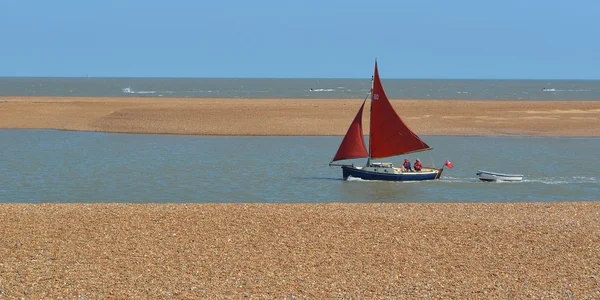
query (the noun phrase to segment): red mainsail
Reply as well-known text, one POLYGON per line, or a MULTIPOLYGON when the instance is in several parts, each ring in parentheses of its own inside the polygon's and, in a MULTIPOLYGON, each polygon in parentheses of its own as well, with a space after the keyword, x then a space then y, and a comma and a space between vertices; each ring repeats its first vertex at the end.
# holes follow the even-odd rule
POLYGON ((406 125, 395 111, 385 93, 380 79, 376 61, 375 65, 374 78, 371 103, 370 126, 370 158, 382 158, 432 149, 413 132, 406 125))
POLYGON ((368 157, 368 154, 364 140, 363 130, 362 125, 362 121, 363 109, 366 102, 366 98, 354 119, 349 128, 335 156, 331 162, 341 160, 359 158, 364 158, 368 157))

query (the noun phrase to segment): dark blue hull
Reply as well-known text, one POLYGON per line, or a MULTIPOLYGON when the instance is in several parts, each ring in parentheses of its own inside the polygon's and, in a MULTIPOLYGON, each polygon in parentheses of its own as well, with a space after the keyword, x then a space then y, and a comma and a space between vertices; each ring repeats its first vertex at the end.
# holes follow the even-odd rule
POLYGON ((346 179, 350 176, 356 178, 360 178, 364 180, 396 181, 420 181, 433 180, 437 179, 441 176, 442 170, 437 173, 425 172, 427 173, 414 172, 398 174, 389 174, 383 173, 373 172, 357 169, 353 167, 349 166, 342 166, 343 174, 343 178, 346 179))

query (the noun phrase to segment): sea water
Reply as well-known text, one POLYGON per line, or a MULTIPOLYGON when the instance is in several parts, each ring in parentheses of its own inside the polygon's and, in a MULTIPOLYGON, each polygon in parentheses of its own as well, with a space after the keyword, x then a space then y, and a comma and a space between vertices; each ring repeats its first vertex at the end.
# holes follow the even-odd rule
MULTIPOLYGON (((217 78, 36 78, 0 78, 0 96, 41 96, 64 97, 152 97, 175 98, 246 98, 250 99, 265 98, 288 99, 292 98, 309 99, 363 99, 371 88, 371 78, 353 79, 253 79, 217 78)), ((475 80, 411 79, 382 79, 388 96, 392 99, 447 99, 480 100, 600 100, 600 80, 475 80)))
MULTIPOLYGON (((119 134, 41 130, 0 130, 0 203, 97 203, 101 202, 142 203, 327 203, 335 202, 358 203, 403 202, 419 203, 440 202, 521 202, 600 201, 600 164, 597 157, 600 142, 598 138, 445 137, 435 136, 421 137, 435 150, 406 156, 413 161, 418 157, 427 165, 441 167, 447 158, 455 165, 453 169, 445 168, 441 180, 421 182, 384 182, 355 180, 343 181, 340 167, 329 167, 328 163, 336 152, 342 137, 225 137, 119 134), (524 173, 523 183, 487 183, 479 181, 475 175, 478 169, 507 173, 524 173)), ((400 165, 404 156, 384 160, 400 165)), ((353 160, 358 164, 364 164, 364 160, 353 160)))

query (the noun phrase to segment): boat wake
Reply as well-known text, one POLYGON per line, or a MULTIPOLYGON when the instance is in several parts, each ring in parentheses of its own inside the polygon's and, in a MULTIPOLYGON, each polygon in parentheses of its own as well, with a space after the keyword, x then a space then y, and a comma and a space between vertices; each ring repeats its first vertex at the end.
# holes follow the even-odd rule
POLYGON ((126 94, 155 94, 158 92, 156 91, 138 91, 134 90, 130 87, 129 87, 121 89, 123 90, 121 91, 126 94))
POLYGON ((563 184, 579 184, 596 183, 596 184, 600 183, 600 179, 595 177, 576 176, 572 177, 548 177, 532 178, 524 179, 523 182, 540 183, 552 185, 563 184))
MULTIPOLYGON (((570 184, 600 184, 600 178, 594 177, 575 176, 573 177, 533 177, 525 175, 521 183, 538 183, 551 185, 570 184)), ((440 180, 441 182, 454 183, 502 183, 515 184, 521 182, 496 181, 498 182, 484 182, 475 177, 457 177, 443 176, 440 180)))
POLYGON ((474 177, 457 177, 447 176, 443 176, 438 180, 442 182, 453 183, 467 183, 480 182, 480 180, 474 177))
POLYGON ((330 88, 322 89, 324 88, 314 89, 311 88, 309 91, 314 92, 332 92, 336 91, 336 89, 330 88))
MULTIPOLYGON (((192 97, 197 96, 203 94, 218 94, 220 91, 208 90, 179 90, 181 91, 173 90, 158 91, 152 90, 136 90, 130 87, 121 88, 121 92, 125 94, 155 94, 159 96, 168 95, 178 95, 182 97, 192 97)), ((261 92, 263 91, 258 91, 261 92)))
POLYGON ((373 180, 365 180, 360 178, 349 176, 348 177, 346 180, 347 181, 364 182, 370 182, 373 180))
POLYGON ((563 89, 547 88, 543 88, 542 91, 547 92, 588 92, 591 90, 587 89, 563 89))

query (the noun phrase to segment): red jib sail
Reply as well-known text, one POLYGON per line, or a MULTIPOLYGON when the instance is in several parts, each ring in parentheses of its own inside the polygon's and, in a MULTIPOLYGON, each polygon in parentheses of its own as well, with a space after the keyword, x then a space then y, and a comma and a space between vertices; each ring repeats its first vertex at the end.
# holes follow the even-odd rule
POLYGON ((406 125, 395 111, 386 95, 379 77, 377 62, 375 66, 373 87, 371 103, 370 126, 370 158, 382 158, 432 149, 424 142, 413 132, 406 125))
POLYGON ((368 154, 364 140, 363 130, 362 125, 362 121, 363 109, 366 102, 366 98, 354 119, 349 128, 335 156, 331 162, 341 160, 359 158, 364 158, 368 157, 368 154))

